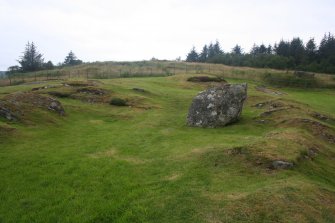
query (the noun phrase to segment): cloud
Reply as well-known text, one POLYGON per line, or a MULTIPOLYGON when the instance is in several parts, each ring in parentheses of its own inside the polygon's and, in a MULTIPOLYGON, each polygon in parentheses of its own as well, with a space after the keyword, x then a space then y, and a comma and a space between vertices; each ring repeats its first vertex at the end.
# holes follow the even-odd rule
POLYGON ((219 40, 225 51, 229 51, 237 43, 248 51, 254 42, 259 43, 272 44, 282 38, 289 39, 300 35, 306 42, 309 37, 321 38, 326 31, 334 32, 334 3, 330 1, 302 1, 298 0, 268 1, 263 0, 247 1, 237 0, 233 1, 211 0, 206 1, 194 0, 185 0, 181 1, 173 0, 160 1, 148 0, 139 1, 131 0, 116 1, 98 0, 75 0, 71 1, 59 0, 36 0, 29 1, 15 0, 0 0, 0 26, 2 30, 0 45, 3 52, 0 56, 0 70, 4 70, 9 66, 15 64, 17 59, 21 54, 27 41, 34 41, 47 60, 51 60, 56 63, 62 61, 69 51, 73 50, 79 58, 85 61, 108 60, 136 60, 149 59, 154 56, 158 58, 174 59, 179 56, 183 57, 194 44, 199 50, 205 44, 211 41, 219 40))

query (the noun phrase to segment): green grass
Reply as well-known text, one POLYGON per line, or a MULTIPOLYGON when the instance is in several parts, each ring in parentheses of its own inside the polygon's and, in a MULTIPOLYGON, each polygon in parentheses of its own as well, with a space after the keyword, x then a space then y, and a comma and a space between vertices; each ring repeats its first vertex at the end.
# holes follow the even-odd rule
MULTIPOLYGON (((255 83, 249 80, 249 98, 239 122, 224 128, 214 129, 193 128, 186 126, 186 116, 193 97, 209 85, 190 83, 185 80, 191 75, 178 75, 169 77, 134 78, 101 80, 104 84, 98 87, 110 90, 116 95, 130 99, 135 105, 130 107, 119 107, 106 104, 92 104, 68 98, 59 98, 66 111, 66 116, 57 118, 52 115, 52 122, 46 122, 48 115, 43 113, 35 123, 27 125, 17 123, 5 124, 16 128, 13 133, 0 138, 0 222, 333 222, 335 218, 335 182, 334 145, 317 138, 311 138, 310 133, 294 126, 280 129, 273 124, 264 125, 255 123, 255 118, 263 111, 252 106, 258 102, 281 98, 299 103, 312 110, 331 115, 335 113, 335 103, 334 90, 316 90, 280 89, 289 94, 284 96, 273 96, 254 90, 255 83), (270 141, 274 147, 266 147, 263 141, 272 140, 268 135, 276 132, 284 135, 288 130, 302 142, 310 140, 319 147, 320 153, 312 160, 303 160, 292 170, 275 171, 254 163, 258 157, 285 156, 287 148, 287 154, 291 154, 289 159, 296 159, 295 154, 308 147, 297 142, 290 144, 286 138, 270 141), (247 148, 248 153, 240 155, 231 155, 226 152, 235 147, 247 148), (134 87, 144 88, 147 92, 132 91, 134 87), (141 106, 136 107, 137 101, 141 106)), ((20 90, 29 90, 36 85, 22 86, 0 88, 0 96, 20 90)), ((243 82, 243 80, 228 79, 229 82, 243 82)), ((0 119, 0 127, 6 123, 5 119, 0 119)))

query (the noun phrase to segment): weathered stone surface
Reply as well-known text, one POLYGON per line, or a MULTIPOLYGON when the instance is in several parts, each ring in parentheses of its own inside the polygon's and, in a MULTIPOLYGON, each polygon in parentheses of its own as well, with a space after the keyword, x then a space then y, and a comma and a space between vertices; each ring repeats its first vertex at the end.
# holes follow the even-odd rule
POLYGON ((16 115, 6 106, 6 104, 1 101, 0 102, 0 117, 3 117, 7 119, 8 120, 12 121, 16 121, 17 119, 16 115))
POLYGON ((208 90, 200 92, 194 99, 188 113, 187 122, 189 126, 204 127, 209 127, 211 128, 223 126, 237 121, 242 111, 243 103, 247 96, 247 84, 227 84, 222 86, 208 89, 208 90))
POLYGON ((294 164, 293 166, 293 163, 288 162, 279 160, 275 161, 273 161, 272 164, 272 168, 275 169, 288 169, 293 168, 294 164))

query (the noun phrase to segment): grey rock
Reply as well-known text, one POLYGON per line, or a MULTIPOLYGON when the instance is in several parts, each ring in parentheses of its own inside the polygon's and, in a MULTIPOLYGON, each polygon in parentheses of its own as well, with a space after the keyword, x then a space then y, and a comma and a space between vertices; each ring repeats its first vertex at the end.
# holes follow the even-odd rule
POLYGON ((187 123, 189 126, 204 127, 209 127, 211 128, 223 126, 237 121, 242 111, 243 103, 247 97, 247 84, 245 83, 243 84, 227 84, 219 87, 211 88, 207 90, 201 92, 194 98, 187 117, 187 123))
POLYGON ((271 166, 272 166, 273 169, 288 169, 293 168, 294 164, 293 166, 293 163, 285 161, 279 160, 275 160, 277 161, 273 161, 271 166))
POLYGON ((144 89, 135 87, 136 88, 133 88, 134 91, 141 92, 146 92, 144 89))
POLYGON ((0 117, 3 117, 10 121, 16 121, 17 119, 16 115, 0 101, 0 117))
POLYGON ((64 114, 65 116, 65 112, 60 102, 54 99, 50 98, 48 99, 52 100, 48 103, 50 103, 48 107, 46 107, 50 110, 57 112, 58 114, 63 116, 64 114))
POLYGON ((23 119, 26 113, 31 113, 36 108, 51 110, 63 116, 65 113, 64 109, 59 101, 49 97, 37 94, 31 93, 17 92, 5 96, 4 98, 0 100, 0 117, 3 117, 11 121, 15 121, 23 119))

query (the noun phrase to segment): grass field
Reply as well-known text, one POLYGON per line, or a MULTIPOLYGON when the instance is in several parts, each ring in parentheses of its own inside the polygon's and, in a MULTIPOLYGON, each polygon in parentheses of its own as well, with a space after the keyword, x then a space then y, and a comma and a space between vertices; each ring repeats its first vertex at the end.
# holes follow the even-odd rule
MULTIPOLYGON (((285 94, 277 95, 256 90, 257 80, 227 79, 230 83, 248 82, 248 97, 240 121, 227 127, 215 129, 194 128, 186 126, 186 116, 193 97, 199 92, 213 84, 191 83, 185 79, 196 74, 179 74, 165 77, 99 79, 96 83, 112 95, 128 100, 131 106, 120 107, 102 103, 90 103, 74 98, 59 98, 67 114, 63 117, 47 111, 32 110, 24 122, 10 122, 0 117, 0 222, 195 222, 335 222, 335 145, 332 140, 335 134, 335 91, 331 89, 300 89, 290 88, 272 89, 285 94), (285 160, 294 163, 294 168, 287 170, 274 170, 268 167, 273 160, 285 160), (263 116, 269 107, 258 108, 256 103, 278 102, 284 109, 263 116), (318 119, 315 113, 326 115, 329 119, 318 119), (134 87, 145 89, 145 93, 134 91, 134 87)), ((15 91, 29 91, 34 87, 59 84, 60 80, 30 85, 20 85, 0 88, 0 98, 15 91)), ((38 94, 46 94, 50 91, 64 91, 64 86, 53 89, 38 90, 38 94)))

